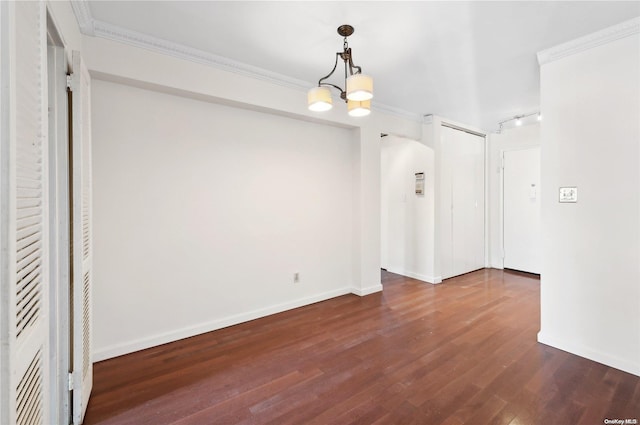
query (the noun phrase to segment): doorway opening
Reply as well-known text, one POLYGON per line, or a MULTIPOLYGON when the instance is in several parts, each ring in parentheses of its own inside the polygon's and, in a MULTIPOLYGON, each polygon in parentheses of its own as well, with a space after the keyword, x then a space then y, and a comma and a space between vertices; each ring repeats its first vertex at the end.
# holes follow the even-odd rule
POLYGON ((433 205, 434 189, 433 183, 434 167, 434 150, 415 140, 393 135, 385 135, 381 140, 381 268, 389 272, 429 282, 433 280, 433 233, 434 211, 433 205))

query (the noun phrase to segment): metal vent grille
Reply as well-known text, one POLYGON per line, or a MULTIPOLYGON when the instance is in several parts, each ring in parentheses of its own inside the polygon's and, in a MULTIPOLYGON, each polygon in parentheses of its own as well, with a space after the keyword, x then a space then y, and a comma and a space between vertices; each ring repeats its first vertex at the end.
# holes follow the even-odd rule
POLYGON ((42 369, 41 350, 38 350, 19 383, 17 389, 16 407, 17 411, 16 421, 17 425, 34 425, 43 424, 43 402, 42 397, 43 393, 42 382, 42 369))

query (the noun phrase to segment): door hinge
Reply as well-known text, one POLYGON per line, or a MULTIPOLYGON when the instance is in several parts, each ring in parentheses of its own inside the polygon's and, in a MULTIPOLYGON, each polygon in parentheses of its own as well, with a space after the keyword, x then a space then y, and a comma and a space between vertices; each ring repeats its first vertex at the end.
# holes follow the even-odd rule
POLYGON ((72 82, 72 74, 66 76, 66 84, 67 88, 71 91, 73 91, 72 82))
POLYGON ((73 378, 73 373, 69 373, 68 376, 68 391, 72 391, 74 389, 73 378))

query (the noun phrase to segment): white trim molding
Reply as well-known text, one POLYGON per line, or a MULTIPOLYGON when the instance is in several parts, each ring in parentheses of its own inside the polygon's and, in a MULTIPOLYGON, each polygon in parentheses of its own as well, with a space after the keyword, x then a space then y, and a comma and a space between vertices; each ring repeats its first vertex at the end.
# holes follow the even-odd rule
POLYGON ((305 91, 312 87, 312 83, 296 79, 217 55, 135 31, 130 30, 101 21, 93 20, 95 36, 106 39, 127 44, 173 57, 214 67, 226 71, 270 82, 282 86, 305 91))
POLYGON ((372 102, 372 108, 373 110, 396 116, 415 122, 423 123, 423 118, 422 114, 415 113, 411 112, 398 108, 375 102, 372 102))
POLYGON ((596 362, 612 367, 640 377, 640 362, 630 362, 627 360, 616 357, 602 351, 585 346, 579 343, 572 342, 565 339, 544 333, 540 331, 537 336, 538 342, 596 362))
POLYGON ((573 40, 541 51, 537 53, 538 62, 540 66, 583 51, 614 41, 629 36, 640 33, 640 17, 632 19, 579 38, 573 40))
POLYGON ((210 321, 139 339, 98 349, 93 352, 93 361, 96 362, 123 355, 175 341, 228 327, 289 310, 309 305, 314 303, 349 294, 352 292, 351 288, 346 287, 344 288, 322 293, 312 296, 275 305, 210 321))
POLYGON ((353 287, 350 292, 358 296, 364 296, 372 294, 378 292, 382 292, 383 288, 382 284, 378 284, 363 288, 357 288, 353 287))
POLYGON ((89 2, 86 0, 74 0, 70 2, 81 32, 86 35, 93 36, 95 35, 94 30, 94 20, 91 13, 89 6, 89 2))
POLYGON ((434 284, 438 284, 442 283, 442 276, 430 276, 417 273, 408 270, 388 268, 387 271, 396 274, 415 279, 424 282, 434 284))

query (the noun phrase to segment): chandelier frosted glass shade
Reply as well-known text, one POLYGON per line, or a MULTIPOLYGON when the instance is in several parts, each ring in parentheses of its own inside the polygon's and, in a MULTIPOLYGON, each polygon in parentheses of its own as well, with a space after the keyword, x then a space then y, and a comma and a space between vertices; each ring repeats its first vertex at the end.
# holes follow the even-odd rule
POLYGON ((364 74, 358 73, 348 77, 346 81, 346 96, 348 100, 359 101, 364 101, 372 99, 373 95, 373 78, 364 74))
POLYGON ((348 114, 353 117, 361 117, 369 115, 371 111, 371 100, 358 101, 348 100, 347 103, 348 114))
POLYGON ((308 92, 308 109, 312 111, 320 112, 330 110, 332 107, 332 101, 331 92, 328 87, 313 87, 308 92))

